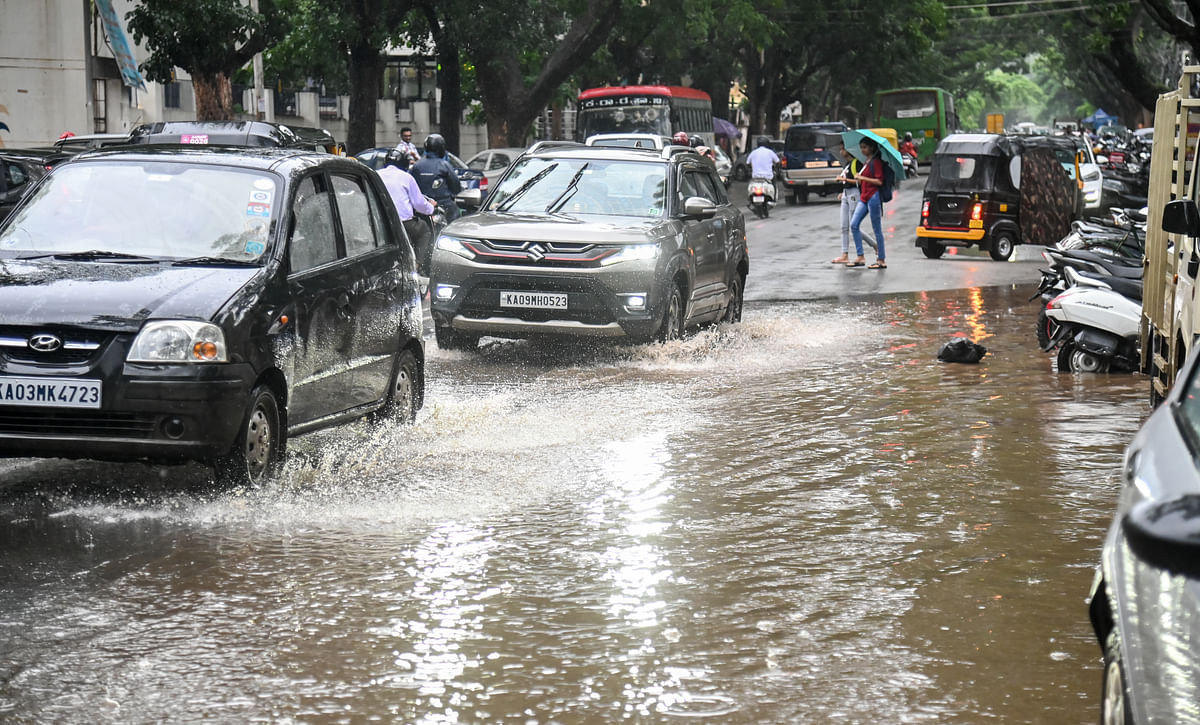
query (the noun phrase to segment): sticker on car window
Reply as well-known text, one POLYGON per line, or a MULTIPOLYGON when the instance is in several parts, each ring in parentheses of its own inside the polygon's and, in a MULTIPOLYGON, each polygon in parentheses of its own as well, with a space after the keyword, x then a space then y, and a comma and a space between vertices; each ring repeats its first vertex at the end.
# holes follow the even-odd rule
POLYGON ((265 250, 265 243, 254 241, 249 241, 244 246, 244 251, 245 253, 256 257, 261 255, 265 250))
POLYGON ((254 203, 252 202, 247 204, 246 212, 246 216, 269 218, 271 213, 271 208, 269 204, 254 203))
POLYGON ((254 181, 254 188, 262 190, 272 190, 274 187, 274 183, 267 179, 258 179, 254 181))
POLYGON ((249 194, 249 203, 256 204, 268 205, 271 203, 273 195, 271 191, 265 190, 251 190, 249 194))
POLYGON ((647 211, 649 216, 653 217, 657 217, 662 215, 662 209, 658 207, 649 207, 647 211))

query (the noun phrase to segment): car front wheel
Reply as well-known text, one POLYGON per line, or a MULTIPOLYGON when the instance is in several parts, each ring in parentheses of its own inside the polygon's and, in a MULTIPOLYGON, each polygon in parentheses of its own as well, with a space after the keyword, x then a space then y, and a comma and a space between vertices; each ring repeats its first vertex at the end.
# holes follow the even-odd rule
POLYGON ((660 342, 665 342, 678 339, 682 336, 684 320, 684 309, 683 296, 678 284, 673 284, 670 289, 665 313, 657 337, 660 342))
POLYGON ((278 401, 274 392, 267 385, 259 385, 253 389, 241 429, 230 452, 214 461, 214 469, 218 482, 224 485, 259 485, 274 474, 280 460, 285 436, 278 401))
POLYGON ((1101 725, 1133 725, 1132 713, 1128 709, 1127 687, 1120 652, 1119 637, 1115 628, 1109 634, 1105 644, 1104 661, 1104 671, 1102 685, 1102 701, 1101 725))
POLYGON ((439 348, 445 350, 474 350, 478 344, 479 336, 468 335, 458 332, 447 326, 435 326, 435 336, 436 342, 439 348))

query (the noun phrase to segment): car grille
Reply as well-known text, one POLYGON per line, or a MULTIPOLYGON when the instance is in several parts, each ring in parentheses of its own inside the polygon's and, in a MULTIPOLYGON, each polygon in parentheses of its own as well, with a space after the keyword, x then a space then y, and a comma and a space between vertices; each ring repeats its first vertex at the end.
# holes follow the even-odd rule
POLYGON ((98 411, 65 411, 61 410, 47 411, 22 409, 18 410, 0 410, 0 434, 40 436, 69 436, 144 439, 151 437, 155 428, 155 419, 151 416, 135 414, 98 411))
POLYGON ((13 362, 49 366, 78 366, 89 362, 105 345, 111 338, 111 334, 85 330, 42 328, 27 328, 12 326, 0 326, 0 359, 13 362), (62 342, 60 346, 50 351, 39 351, 30 346, 30 340, 38 334, 52 334, 62 342))
POLYGON ((495 240, 486 239, 473 241, 465 244, 477 255, 476 261, 488 264, 564 268, 590 268, 600 266, 601 260, 618 252, 621 247, 591 243, 495 240))
POLYGON ((614 321, 612 312, 589 288, 560 281, 549 281, 545 280, 529 281, 511 279, 503 281, 490 280, 472 289, 459 310, 459 314, 469 317, 484 318, 499 315, 534 322, 542 322, 552 320, 568 320, 588 324, 606 324, 614 321), (570 306, 566 309, 547 310, 543 309, 501 307, 499 303, 501 290, 552 292, 568 293, 570 306))

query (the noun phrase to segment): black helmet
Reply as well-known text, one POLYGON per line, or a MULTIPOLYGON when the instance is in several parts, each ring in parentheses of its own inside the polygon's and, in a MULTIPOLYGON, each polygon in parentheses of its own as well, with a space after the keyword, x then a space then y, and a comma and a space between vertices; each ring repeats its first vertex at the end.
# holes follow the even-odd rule
POLYGON ((394 148, 388 151, 385 160, 385 166, 393 166, 407 170, 410 164, 410 160, 407 154, 394 148))
POLYGON ((770 144, 770 140, 765 136, 758 136, 756 143, 758 147, 768 147, 770 144))
POLYGON ((694 148, 704 145, 704 140, 700 136, 696 135, 691 135, 689 141, 689 145, 694 148))
POLYGON ((906 132, 904 138, 905 141, 912 141, 913 137, 911 132, 906 132))
POLYGON ((427 136, 424 141, 424 148, 426 152, 432 153, 438 156, 444 156, 446 149, 445 139, 442 135, 434 133, 427 136))

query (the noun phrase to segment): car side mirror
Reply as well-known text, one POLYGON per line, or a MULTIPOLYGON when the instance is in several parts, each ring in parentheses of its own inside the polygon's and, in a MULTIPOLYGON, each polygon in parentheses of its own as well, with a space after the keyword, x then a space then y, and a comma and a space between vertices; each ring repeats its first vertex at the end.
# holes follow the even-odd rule
POLYGON ((686 198, 683 208, 684 216, 689 218, 706 219, 715 216, 717 209, 713 201, 703 197, 694 196, 686 198))
POLYGON ((1094 157, 1097 165, 1103 165, 1107 164, 1109 160, 1107 156, 1101 154, 1094 157))
POLYGON ((1192 237, 1200 236, 1200 212, 1192 199, 1178 199, 1169 202, 1164 206, 1161 224, 1162 230, 1169 233, 1183 234, 1192 237))
POLYGON ((471 188, 460 191, 455 197, 456 202, 464 208, 473 211, 477 210, 482 204, 482 191, 478 188, 471 188))
POLYGON ((1188 494, 1179 498, 1167 501, 1144 501, 1134 506, 1122 520, 1122 529, 1132 552, 1141 560, 1157 568, 1193 578, 1200 576, 1200 495, 1188 494))

